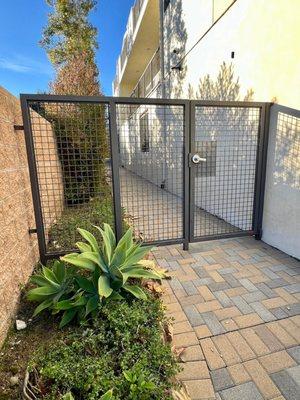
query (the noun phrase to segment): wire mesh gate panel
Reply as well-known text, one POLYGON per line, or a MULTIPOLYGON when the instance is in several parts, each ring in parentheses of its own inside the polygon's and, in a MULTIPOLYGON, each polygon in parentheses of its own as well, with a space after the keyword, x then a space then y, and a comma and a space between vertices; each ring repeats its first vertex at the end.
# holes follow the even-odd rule
MULTIPOLYGON (((132 226, 137 237, 148 243, 165 243, 186 242, 188 237, 187 213, 188 179, 187 169, 189 101, 138 99, 41 95, 22 95, 21 100, 36 222, 40 253, 43 261, 66 253, 74 249, 76 241, 80 240, 77 227, 93 230, 92 225, 100 225, 104 222, 114 225, 117 238, 120 238, 126 227, 132 226)), ((99 235, 94 229, 93 234, 99 235)))
POLYGON ((263 103, 212 102, 180 100, 38 95, 21 95, 21 101, 39 247, 42 261, 70 252, 80 237, 76 231, 78 226, 93 231, 93 225, 102 225, 104 221, 113 225, 118 240, 128 226, 132 226, 136 236, 146 243, 157 244, 184 243, 186 249, 189 242, 251 233, 259 236, 261 229, 268 127, 267 104, 263 103))
POLYGON ((185 105, 172 104, 170 100, 168 104, 149 104, 145 102, 133 104, 117 104, 116 114, 117 120, 117 130, 119 141, 120 163, 120 186, 121 204, 125 213, 125 221, 134 227, 136 236, 147 242, 156 242, 178 240, 184 240, 184 173, 185 105))
POLYGON ((46 96, 32 100, 28 100, 23 106, 24 124, 26 128, 28 157, 30 168, 40 253, 44 256, 49 256, 63 254, 75 248, 75 243, 82 239, 75 228, 93 229, 91 225, 102 225, 103 221, 114 225, 112 191, 110 186, 109 171, 110 145, 109 138, 109 105, 104 103, 84 101, 54 99, 46 96))
POLYGON ((256 196, 259 191, 258 187, 260 174, 259 163, 260 138, 263 114, 261 105, 253 103, 242 103, 236 105, 224 102, 210 105, 209 104, 193 102, 192 109, 193 129, 191 135, 191 152, 192 156, 191 169, 191 240, 227 237, 247 233, 256 233, 255 219, 258 215, 255 210, 256 196))

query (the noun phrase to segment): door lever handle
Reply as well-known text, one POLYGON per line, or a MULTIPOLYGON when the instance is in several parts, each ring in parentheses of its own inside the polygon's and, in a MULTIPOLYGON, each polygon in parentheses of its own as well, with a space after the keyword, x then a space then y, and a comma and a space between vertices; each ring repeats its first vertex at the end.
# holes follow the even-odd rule
POLYGON ((205 158, 201 157, 197 154, 194 154, 192 157, 192 162, 195 164, 199 164, 201 162, 205 162, 208 160, 205 158))

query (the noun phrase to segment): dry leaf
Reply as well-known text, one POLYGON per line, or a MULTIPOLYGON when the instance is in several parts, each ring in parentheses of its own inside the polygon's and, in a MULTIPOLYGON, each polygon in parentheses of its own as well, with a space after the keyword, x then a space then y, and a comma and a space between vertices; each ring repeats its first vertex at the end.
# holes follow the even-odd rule
POLYGON ((178 357, 181 357, 186 349, 185 347, 176 348, 175 346, 172 346, 171 351, 172 349, 173 354, 178 357))
POLYGON ((165 323, 167 324, 164 324, 164 335, 167 343, 171 343, 173 341, 174 331, 173 325, 169 323, 165 323))
POLYGON ((172 390, 172 392, 171 392, 174 399, 175 400, 191 400, 191 399, 188 393, 186 388, 183 386, 182 385, 181 389, 177 390, 172 390))

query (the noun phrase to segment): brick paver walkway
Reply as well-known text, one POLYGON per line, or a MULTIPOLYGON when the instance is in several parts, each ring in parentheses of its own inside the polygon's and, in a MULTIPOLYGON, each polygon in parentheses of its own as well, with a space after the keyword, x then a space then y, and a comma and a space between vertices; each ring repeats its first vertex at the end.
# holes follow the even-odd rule
POLYGON ((285 254, 251 238, 238 238, 193 244, 188 252, 183 251, 180 246, 172 246, 157 248, 153 253, 159 265, 170 269, 172 280, 167 282, 164 297, 169 316, 174 317, 174 345, 187 348, 182 354, 183 370, 178 376, 186 386, 192 399, 253 400, 269 399, 274 400, 300 400, 300 263, 285 254))

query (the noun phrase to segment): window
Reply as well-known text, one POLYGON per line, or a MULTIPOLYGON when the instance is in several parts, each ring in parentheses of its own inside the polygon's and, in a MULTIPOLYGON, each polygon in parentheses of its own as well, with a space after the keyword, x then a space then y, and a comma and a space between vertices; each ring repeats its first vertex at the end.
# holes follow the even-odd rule
POLYGON ((145 112, 145 113, 141 115, 140 120, 140 147, 142 152, 149 152, 149 128, 148 111, 145 112))
POLYGON ((200 155, 200 157, 207 159, 205 162, 201 162, 197 165, 196 172, 196 177, 211 177, 216 176, 216 163, 217 145, 217 141, 196 141, 196 153, 200 155))
POLYGON ((169 5, 171 0, 164 0, 164 11, 165 13, 169 5))

